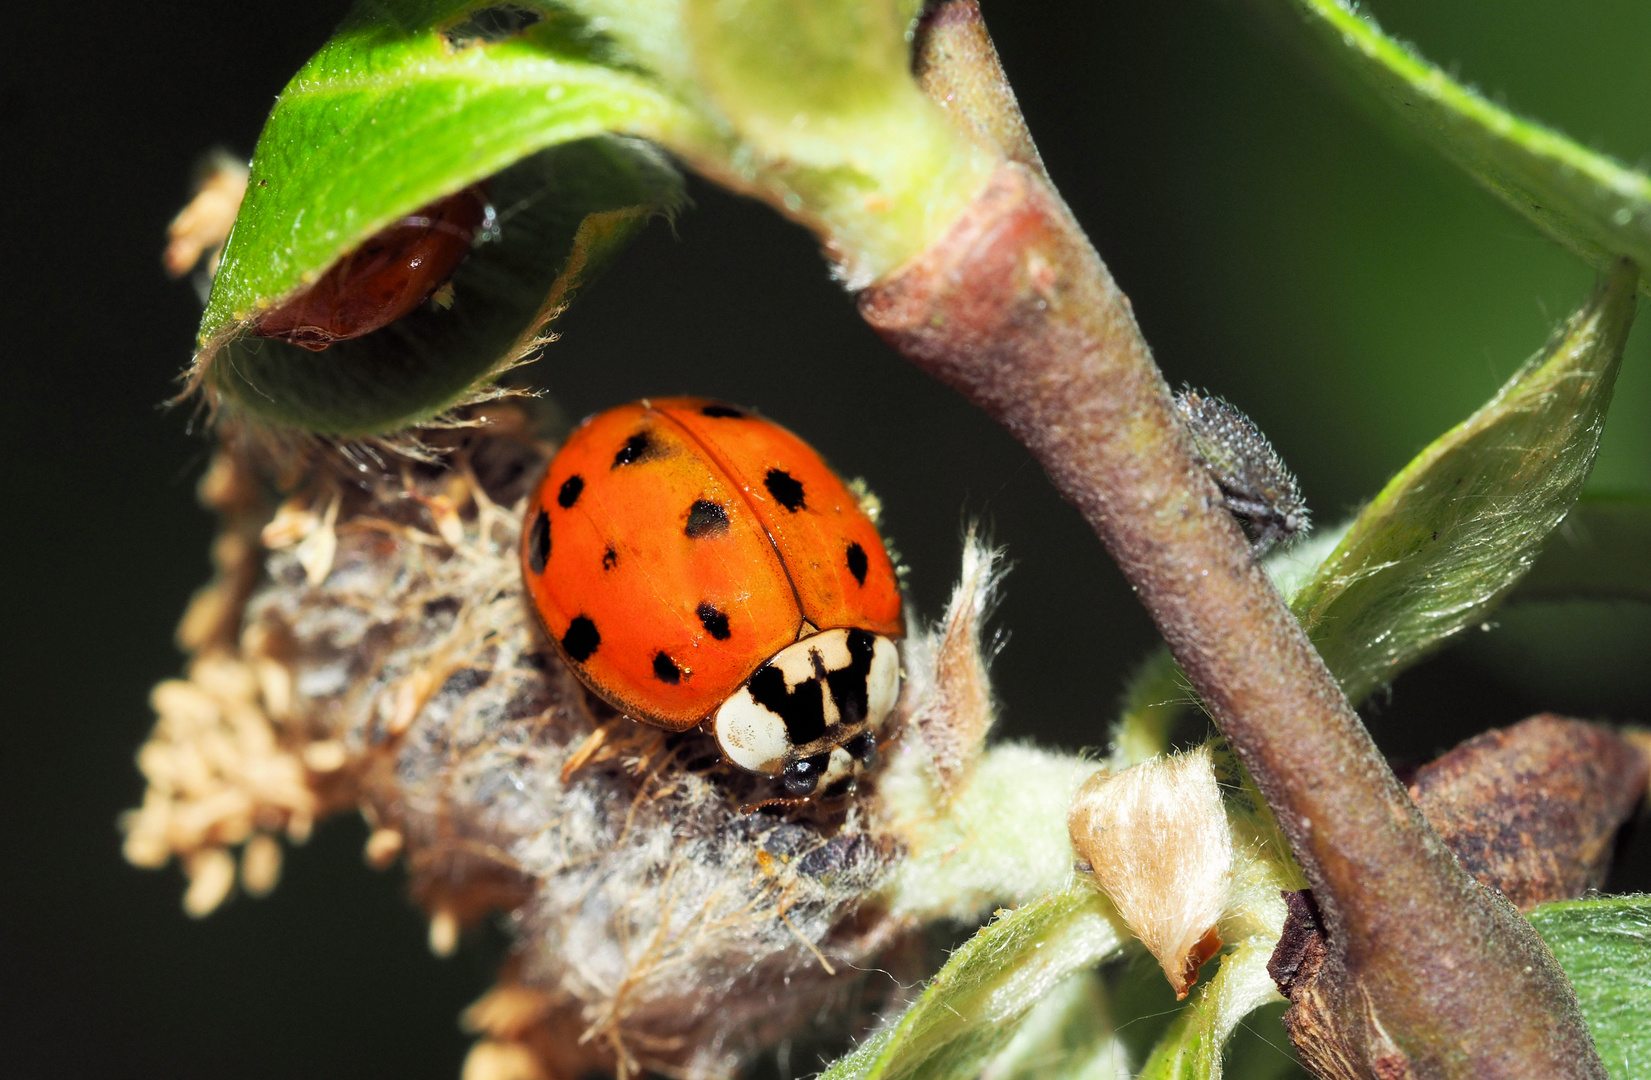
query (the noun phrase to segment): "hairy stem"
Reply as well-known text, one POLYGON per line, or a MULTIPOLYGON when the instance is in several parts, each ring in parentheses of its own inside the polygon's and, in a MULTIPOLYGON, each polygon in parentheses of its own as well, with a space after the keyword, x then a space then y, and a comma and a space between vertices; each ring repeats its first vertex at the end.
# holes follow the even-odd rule
MULTIPOLYGON (((1170 394, 1124 296, 1059 196, 1022 150, 999 143, 1004 160, 984 193, 929 250, 860 294, 860 312, 894 348, 986 410, 1034 453, 1063 496, 1082 512, 1134 587, 1195 689, 1270 803, 1323 908, 1333 952, 1320 986, 1331 1012, 1344 1019, 1366 1068, 1347 1075, 1439 1077, 1605 1077, 1567 982, 1550 952, 1514 909, 1465 874, 1397 782, 1339 687, 1256 562, 1175 418, 1170 394)), ((918 69, 971 63, 974 70, 924 83, 960 85, 992 78, 975 49, 926 48, 920 36, 918 69)), ((944 4, 928 17, 953 44, 971 24, 985 38, 973 2, 944 4)), ((1014 109, 1006 86, 1001 93, 952 98, 956 108, 1014 109)), ((981 138, 1016 127, 990 115, 967 124, 981 138)))

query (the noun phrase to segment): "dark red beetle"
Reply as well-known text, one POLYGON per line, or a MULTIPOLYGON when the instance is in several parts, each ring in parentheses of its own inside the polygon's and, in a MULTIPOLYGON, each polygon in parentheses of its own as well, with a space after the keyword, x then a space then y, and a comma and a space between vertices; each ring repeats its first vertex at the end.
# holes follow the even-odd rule
POLYGON ((446 282, 469 251, 488 210, 485 190, 479 184, 437 201, 381 230, 331 267, 312 287, 261 317, 253 332, 319 352, 336 342, 366 335, 407 315, 446 282))

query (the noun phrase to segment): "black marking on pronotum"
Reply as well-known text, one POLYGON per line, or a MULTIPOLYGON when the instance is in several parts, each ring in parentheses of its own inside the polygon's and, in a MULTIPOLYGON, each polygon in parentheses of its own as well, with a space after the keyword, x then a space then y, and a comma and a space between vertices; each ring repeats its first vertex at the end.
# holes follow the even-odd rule
POLYGON ((791 743, 799 746, 812 742, 826 733, 823 706, 824 687, 818 678, 810 678, 793 689, 788 687, 783 673, 779 668, 769 665, 761 668, 748 680, 747 689, 757 703, 780 717, 785 724, 791 743))
POLYGON ((719 535, 729 529, 729 519, 726 508, 713 501, 701 499, 694 502, 689 509, 685 527, 685 535, 692 539, 699 539, 713 535, 719 535))
POLYGON ((708 404, 701 408, 702 415, 712 418, 720 418, 743 419, 747 415, 744 411, 730 406, 719 404, 708 404))
POLYGON ((584 615, 578 615, 572 619, 568 628, 561 640, 562 648, 569 657, 577 662, 584 662, 597 651, 601 641, 600 634, 594 622, 584 615))
POLYGON ((672 685, 680 684, 682 672, 678 665, 664 651, 656 652, 653 662, 653 670, 656 678, 662 682, 672 685))
POLYGON ((535 574, 543 574, 551 549, 550 521, 546 512, 541 508, 533 520, 528 533, 527 551, 529 568, 535 574))
POLYGON ((1310 517, 1296 479, 1250 417, 1222 399, 1185 387, 1175 398, 1176 410, 1191 438, 1197 454, 1222 493, 1224 505, 1244 525, 1258 557, 1281 541, 1288 541, 1310 529, 1310 517))
POLYGON ((602 561, 602 566, 604 570, 610 570, 616 565, 617 559, 617 552, 611 545, 605 548, 602 561))
POLYGON ((789 738, 795 746, 803 746, 824 736, 827 731, 824 710, 825 693, 830 693, 841 725, 852 727, 865 721, 868 710, 868 679, 875 650, 875 635, 856 628, 848 633, 849 665, 837 671, 826 671, 817 651, 810 653, 816 674, 793 688, 788 687, 780 669, 771 665, 759 669, 748 682, 747 689, 757 703, 780 717, 785 724, 789 738))
POLYGON ((558 505, 564 509, 569 509, 573 507, 582 493, 584 486, 584 481, 580 475, 575 474, 568 477, 560 487, 557 498, 558 505))
POLYGON ((480 44, 495 44, 517 36, 544 19, 543 13, 514 4, 502 3, 485 7, 472 12, 462 21, 442 32, 443 37, 455 52, 480 44))
POLYGON ((773 467, 765 475, 765 486, 774 499, 790 512, 795 513, 805 508, 805 495, 803 485, 786 471, 773 467))
POLYGON ((645 430, 631 436, 615 454, 611 468, 617 469, 622 466, 633 464, 659 455, 661 450, 653 441, 649 431, 645 430))
POLYGON ((875 650, 875 637, 869 631, 854 629, 849 632, 846 645, 850 656, 850 665, 837 671, 824 673, 824 678, 837 709, 840 723, 852 727, 865 721, 868 711, 868 681, 875 650))
POLYGON ((851 542, 848 547, 846 557, 846 565, 859 584, 864 585, 869 566, 867 555, 861 545, 857 542, 851 542))
POLYGON ((708 602, 702 602, 697 607, 696 614, 707 632, 716 640, 728 640, 731 634, 727 615, 708 602))
POLYGON ((829 765, 830 756, 828 752, 795 761, 785 767, 782 777, 783 785, 790 794, 801 796, 812 794, 829 765))

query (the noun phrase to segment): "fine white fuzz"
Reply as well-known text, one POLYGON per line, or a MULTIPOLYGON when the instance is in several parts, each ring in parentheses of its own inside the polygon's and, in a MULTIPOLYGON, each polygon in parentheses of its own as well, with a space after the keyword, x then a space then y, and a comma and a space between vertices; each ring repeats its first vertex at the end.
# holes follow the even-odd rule
POLYGON ((1216 927, 1226 908, 1234 860, 1231 832, 1207 745, 1185 753, 1154 758, 1115 774, 1098 773, 1075 795, 1067 817, 1073 847, 1092 872, 1096 884, 1112 901, 1123 919, 1161 965, 1178 998, 1184 998, 1202 966, 1222 945, 1216 927))

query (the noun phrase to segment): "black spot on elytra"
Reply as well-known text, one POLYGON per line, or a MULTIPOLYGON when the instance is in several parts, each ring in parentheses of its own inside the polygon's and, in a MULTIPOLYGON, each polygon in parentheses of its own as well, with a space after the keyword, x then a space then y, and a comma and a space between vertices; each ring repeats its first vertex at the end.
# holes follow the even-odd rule
POLYGON ((676 663, 665 653, 661 651, 656 654, 653 663, 653 670, 656 678, 665 683, 675 685, 680 683, 682 672, 676 663))
POLYGON ((596 651, 600 644, 601 638, 596 626, 587 616, 579 615, 572 620, 561 640, 562 648, 570 658, 577 662, 584 662, 596 651))
POLYGON ((558 505, 564 509, 569 509, 574 506, 581 494, 585 485, 581 475, 575 474, 566 479, 559 489, 557 499, 558 505))
POLYGON ((703 602, 698 605, 696 613, 702 624, 715 640, 728 640, 731 634, 727 615, 708 602, 703 602))
POLYGON ((858 542, 851 542, 847 550, 846 561, 847 567, 860 585, 864 585, 869 566, 867 555, 864 550, 858 542))
POLYGON ((653 441, 649 431, 645 430, 631 436, 616 453, 611 467, 616 469, 622 466, 629 465, 658 456, 662 451, 653 441))
POLYGON ((729 519, 726 509, 716 502, 701 499, 694 502, 689 509, 685 529, 685 535, 692 539, 698 539, 727 532, 729 525, 729 519))
POLYGON ((529 569, 535 574, 543 574, 551 549, 551 535, 548 515, 541 507, 531 524, 528 536, 527 551, 529 569))
POLYGON ((602 561, 602 566, 604 570, 610 570, 617 564, 617 552, 611 545, 605 548, 602 561))
POLYGON ((774 499, 789 511, 794 513, 803 509, 805 505, 805 497, 803 485, 783 469, 769 469, 765 477, 765 486, 774 499))
POLYGON ((722 418, 743 419, 747 414, 741 410, 730 406, 719 404, 710 404, 702 407, 701 412, 704 416, 714 418, 722 418))

